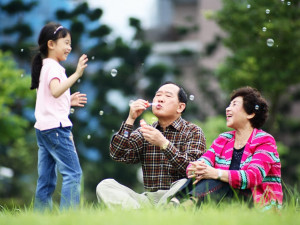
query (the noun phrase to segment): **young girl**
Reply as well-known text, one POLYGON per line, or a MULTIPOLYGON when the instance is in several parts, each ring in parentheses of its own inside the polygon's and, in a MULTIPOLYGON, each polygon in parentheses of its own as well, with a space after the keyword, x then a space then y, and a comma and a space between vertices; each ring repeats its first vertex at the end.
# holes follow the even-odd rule
POLYGON ((52 195, 55 189, 57 179, 56 166, 63 177, 61 194, 60 209, 66 209, 78 206, 80 199, 80 185, 82 172, 74 144, 71 130, 72 124, 68 117, 70 110, 70 106, 76 106, 83 107, 87 100, 86 95, 77 92, 70 96, 70 88, 82 75, 84 70, 87 66, 88 57, 83 54, 80 58, 75 73, 67 77, 64 69, 59 62, 66 60, 68 55, 71 51, 71 36, 69 30, 63 27, 60 24, 50 23, 43 27, 40 33, 38 41, 39 47, 39 53, 33 58, 31 75, 32 77, 31 89, 37 89, 37 94, 35 110, 36 123, 35 123, 37 142, 39 148, 38 155, 38 177, 34 208, 42 210, 47 208, 52 209, 52 195))

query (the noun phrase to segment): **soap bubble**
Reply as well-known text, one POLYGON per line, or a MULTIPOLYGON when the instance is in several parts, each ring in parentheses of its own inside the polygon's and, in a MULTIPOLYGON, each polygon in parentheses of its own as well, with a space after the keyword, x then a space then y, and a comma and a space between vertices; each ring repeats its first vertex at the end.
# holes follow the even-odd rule
POLYGON ((72 115, 75 111, 75 109, 74 108, 70 108, 70 112, 72 115))
POLYGON ((79 79, 78 78, 77 83, 80 83, 82 81, 79 79))
POLYGON ((129 106, 131 106, 131 105, 134 101, 135 100, 130 100, 129 102, 129 106))
POLYGON ((87 138, 88 140, 91 139, 91 135, 89 135, 91 134, 87 135, 87 138))
POLYGON ((252 7, 251 6, 250 4, 247 4, 247 7, 248 9, 252 7))
POLYGON ((272 47, 274 44, 274 40, 270 38, 268 39, 267 40, 267 46, 272 47))
POLYGON ((19 75, 22 77, 20 78, 23 78, 24 74, 19 75))
POLYGON ((288 0, 287 5, 290 6, 291 4, 290 0, 289 2, 288 0))
POLYGON ((92 56, 91 59, 94 60, 95 58, 95 56, 92 56))
POLYGON ((270 12, 270 10, 268 9, 266 9, 266 14, 269 14, 270 12))
POLYGON ((192 102, 193 101, 195 97, 193 96, 195 95, 190 95, 189 98, 192 102))
POLYGON ((268 29, 265 27, 263 27, 262 30, 264 32, 268 29))
POLYGON ((23 49, 19 50, 22 52, 25 50, 23 49))
POLYGON ((111 76, 114 77, 116 76, 118 71, 116 69, 112 69, 111 72, 111 76))
POLYGON ((99 113, 99 114, 101 117, 104 113, 104 111, 100 110, 99 113))

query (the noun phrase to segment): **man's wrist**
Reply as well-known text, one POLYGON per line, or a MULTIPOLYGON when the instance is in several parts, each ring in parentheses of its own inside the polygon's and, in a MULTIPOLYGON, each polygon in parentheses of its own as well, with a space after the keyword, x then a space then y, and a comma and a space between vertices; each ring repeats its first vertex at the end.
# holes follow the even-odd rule
POLYGON ((125 120, 125 124, 132 125, 134 124, 135 120, 129 117, 128 117, 126 121, 125 120))
POLYGON ((166 150, 170 142, 168 141, 170 140, 166 140, 166 142, 160 147, 162 150, 166 150))

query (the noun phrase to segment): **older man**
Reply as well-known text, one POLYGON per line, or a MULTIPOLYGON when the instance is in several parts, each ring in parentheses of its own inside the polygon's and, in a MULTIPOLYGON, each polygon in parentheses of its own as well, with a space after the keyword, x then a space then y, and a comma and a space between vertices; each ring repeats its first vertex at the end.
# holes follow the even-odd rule
POLYGON ((98 184, 96 193, 99 202, 103 202, 108 206, 118 205, 124 208, 139 208, 144 205, 155 205, 165 201, 167 197, 173 193, 184 181, 186 168, 190 161, 194 161, 202 155, 206 148, 205 137, 201 128, 183 119, 181 116, 186 107, 188 98, 183 88, 175 83, 169 82, 165 82, 157 91, 153 99, 152 112, 159 120, 151 125, 146 125, 133 130, 133 125, 136 119, 146 110, 149 105, 147 101, 141 99, 137 100, 131 104, 129 115, 126 121, 122 123, 121 127, 118 133, 113 136, 110 146, 110 154, 113 160, 130 164, 141 163, 143 172, 144 186, 146 192, 139 194, 111 179, 106 179, 98 184))

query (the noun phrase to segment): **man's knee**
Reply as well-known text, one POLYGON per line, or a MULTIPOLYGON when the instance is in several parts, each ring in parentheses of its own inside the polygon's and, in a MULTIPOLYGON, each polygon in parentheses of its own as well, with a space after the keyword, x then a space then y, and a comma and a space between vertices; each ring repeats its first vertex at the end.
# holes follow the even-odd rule
POLYGON ((113 179, 109 178, 110 179, 105 179, 103 180, 97 185, 96 190, 97 197, 99 202, 100 202, 101 195, 102 195, 109 190, 111 190, 113 188, 114 184, 118 183, 113 179))

